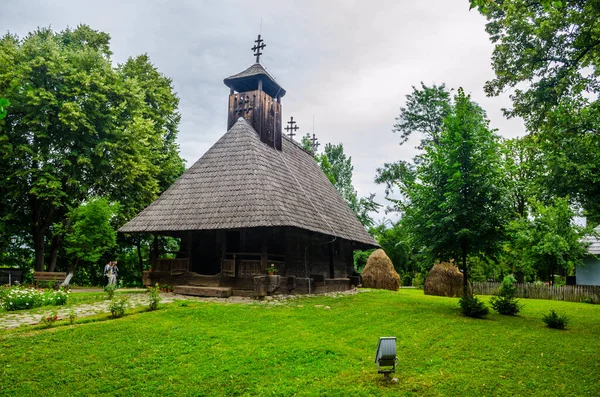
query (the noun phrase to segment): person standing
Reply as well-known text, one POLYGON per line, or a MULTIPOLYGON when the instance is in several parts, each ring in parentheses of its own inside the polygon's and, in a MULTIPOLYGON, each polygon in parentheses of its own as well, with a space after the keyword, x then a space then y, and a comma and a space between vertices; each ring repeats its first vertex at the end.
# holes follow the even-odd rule
POLYGON ((112 269, 113 275, 113 283, 115 284, 117 283, 118 269, 117 265, 117 261, 113 261, 112 263, 113 263, 112 269))
POLYGON ((108 274, 112 267, 113 262, 112 261, 108 261, 110 262, 105 266, 103 274, 104 283, 104 287, 108 286, 109 280, 108 274))

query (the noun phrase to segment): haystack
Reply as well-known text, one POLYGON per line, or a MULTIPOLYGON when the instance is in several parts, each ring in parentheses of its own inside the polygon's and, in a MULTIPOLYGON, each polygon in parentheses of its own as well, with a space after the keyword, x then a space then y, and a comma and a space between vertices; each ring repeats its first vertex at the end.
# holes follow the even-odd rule
POLYGON ((382 249, 376 249, 369 257, 362 274, 362 285, 367 288, 384 289, 395 291, 397 291, 401 284, 399 275, 395 270, 392 262, 382 249))
POLYGON ((455 265, 453 262, 441 262, 435 264, 429 273, 424 286, 424 293, 427 295, 432 295, 452 297, 459 297, 463 295, 463 275, 455 265))

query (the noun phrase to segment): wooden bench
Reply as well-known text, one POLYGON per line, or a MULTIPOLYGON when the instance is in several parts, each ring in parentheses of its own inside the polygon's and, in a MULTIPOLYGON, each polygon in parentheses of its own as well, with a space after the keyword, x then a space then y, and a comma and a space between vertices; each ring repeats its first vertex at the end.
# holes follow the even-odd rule
POLYGON ((40 272, 34 271, 33 275, 34 285, 36 288, 39 281, 47 282, 49 283, 54 282, 54 288, 65 281, 67 274, 66 272, 40 272))

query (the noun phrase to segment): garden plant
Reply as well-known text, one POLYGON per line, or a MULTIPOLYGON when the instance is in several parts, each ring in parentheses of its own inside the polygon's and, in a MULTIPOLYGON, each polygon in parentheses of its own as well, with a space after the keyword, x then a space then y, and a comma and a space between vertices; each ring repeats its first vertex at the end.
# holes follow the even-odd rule
POLYGON ((524 305, 519 304, 519 300, 515 298, 516 290, 514 277, 511 275, 504 278, 497 294, 490 299, 490 304, 494 310, 503 315, 517 315, 524 305))

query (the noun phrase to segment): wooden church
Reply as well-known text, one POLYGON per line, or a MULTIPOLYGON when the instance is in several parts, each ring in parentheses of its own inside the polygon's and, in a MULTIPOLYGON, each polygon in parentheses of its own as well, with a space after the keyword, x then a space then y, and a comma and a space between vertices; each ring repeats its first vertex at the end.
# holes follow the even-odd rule
POLYGON ((282 134, 282 115, 281 100, 286 92, 259 62, 261 51, 265 46, 259 35, 254 47, 256 62, 247 69, 224 80, 225 85, 230 87, 227 131, 206 153, 154 202, 121 228, 123 233, 151 233, 156 237, 151 256, 152 270, 143 274, 144 285, 165 284, 175 286, 175 292, 192 295, 225 297, 235 295, 259 297, 271 294, 300 294, 351 289, 358 282, 357 277, 353 277, 353 250, 377 247, 377 243, 368 233, 309 153, 291 138, 282 134), (170 253, 159 252, 156 236, 169 236, 179 239, 180 250, 170 253), (273 264, 278 273, 269 277, 266 271, 273 264))

